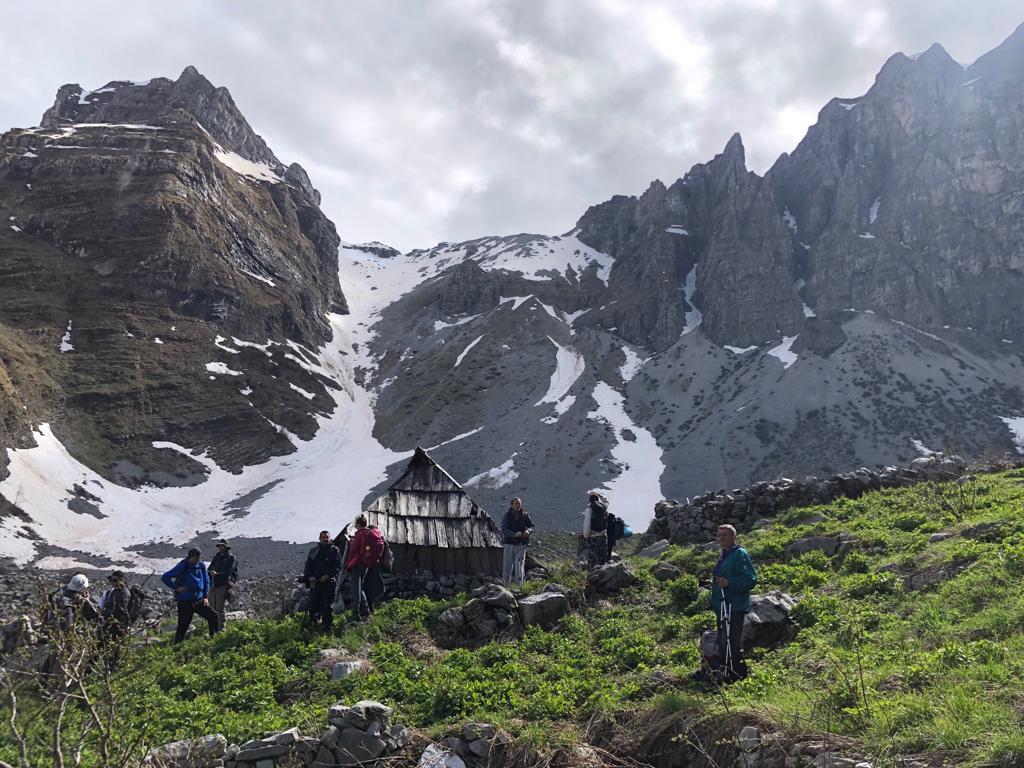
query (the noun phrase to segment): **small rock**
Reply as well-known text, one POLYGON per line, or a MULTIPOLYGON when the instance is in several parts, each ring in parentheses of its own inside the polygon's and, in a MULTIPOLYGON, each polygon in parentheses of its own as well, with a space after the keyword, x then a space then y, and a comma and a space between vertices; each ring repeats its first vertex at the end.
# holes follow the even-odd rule
POLYGON ((739 734, 738 741, 739 748, 744 752, 751 752, 756 750, 760 747, 761 741, 761 730, 755 726, 747 725, 742 728, 739 734))
POLYGON ((462 758, 446 750, 444 750, 435 745, 431 744, 423 752, 417 764, 417 768, 466 768, 466 764, 462 758))
POLYGON ((661 582, 669 581, 677 578, 682 575, 681 569, 666 562, 658 562, 652 567, 651 572, 656 579, 661 582))
POLYGON ((638 556, 643 557, 656 559, 667 550, 670 545, 669 539, 661 539, 642 549, 638 552, 638 556))
POLYGON ((339 661, 333 665, 331 672, 331 680, 335 681, 344 679, 354 672, 362 668, 364 664, 362 660, 339 661))

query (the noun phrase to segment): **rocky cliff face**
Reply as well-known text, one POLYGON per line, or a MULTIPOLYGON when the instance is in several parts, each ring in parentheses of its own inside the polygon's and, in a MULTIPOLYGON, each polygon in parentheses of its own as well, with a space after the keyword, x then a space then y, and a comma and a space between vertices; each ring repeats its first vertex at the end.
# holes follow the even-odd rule
POLYGON ((202 480, 207 470, 180 452, 154 448, 153 441, 168 441, 205 452, 231 471, 295 449, 287 433, 308 437, 316 431, 316 414, 334 410, 327 379, 312 371, 306 357, 332 337, 326 314, 347 311, 337 278, 338 235, 318 207, 319 198, 300 166, 285 167, 251 129, 224 88, 215 88, 191 66, 176 81, 160 78, 143 84, 115 82, 89 93, 74 85, 63 86, 38 128, 16 129, 0 136, 0 439, 6 446, 26 444, 30 425, 48 421, 72 454, 104 476, 126 484, 191 484, 202 480))
POLYGON ((13 470, 0 484, 0 543, 27 559, 41 553, 40 534, 115 558, 126 554, 103 539, 109 525, 157 520, 129 537, 132 555, 165 553, 153 539, 180 541, 205 531, 303 541, 324 526, 341 528, 417 444, 427 448, 491 512, 500 513, 515 495, 545 527, 576 528, 587 490, 603 487, 618 514, 645 527, 656 501, 786 475, 829 475, 854 467, 899 464, 940 449, 977 459, 1024 449, 1024 238, 1019 207, 1024 178, 1024 29, 965 70, 936 46, 916 59, 894 55, 864 97, 831 100, 803 141, 762 177, 747 170, 739 135, 718 155, 667 186, 657 180, 639 197, 616 197, 585 212, 571 233, 486 238, 400 254, 380 243, 342 247, 305 172, 283 165, 250 129, 228 95, 189 69, 177 80, 111 84, 91 93, 66 85, 39 128, 10 131, 0 142, 0 442, 13 470))

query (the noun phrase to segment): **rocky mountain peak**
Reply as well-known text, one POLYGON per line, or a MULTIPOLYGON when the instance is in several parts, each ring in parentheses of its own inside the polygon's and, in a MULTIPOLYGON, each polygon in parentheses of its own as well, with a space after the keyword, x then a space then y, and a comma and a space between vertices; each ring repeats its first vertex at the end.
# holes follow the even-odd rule
POLYGON ((968 79, 984 78, 991 83, 1006 81, 1019 82, 1024 74, 1024 24, 1021 24, 1007 39, 996 48, 982 56, 968 68, 968 79))
POLYGON ((182 121, 182 111, 196 121, 222 147, 248 160, 269 165, 278 173, 284 173, 285 167, 276 157, 264 141, 251 127, 236 105, 227 88, 215 86, 192 65, 184 69, 176 81, 161 77, 141 82, 119 80, 110 82, 98 89, 90 91, 77 84, 66 84, 59 89, 53 106, 44 113, 41 122, 42 128, 77 123, 149 124, 160 125, 182 121))

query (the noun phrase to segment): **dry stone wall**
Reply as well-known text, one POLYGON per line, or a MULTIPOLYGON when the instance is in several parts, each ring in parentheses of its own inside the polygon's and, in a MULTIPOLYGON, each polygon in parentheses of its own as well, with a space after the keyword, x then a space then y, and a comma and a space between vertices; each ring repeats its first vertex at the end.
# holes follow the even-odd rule
POLYGON ((739 530, 749 530, 761 519, 770 518, 790 508, 831 502, 840 498, 857 498, 870 491, 905 486, 928 480, 957 480, 967 469, 966 462, 959 456, 937 454, 917 459, 903 467, 887 467, 879 471, 863 468, 825 478, 810 476, 800 480, 784 478, 769 482, 764 480, 742 489, 709 491, 683 504, 673 500, 662 500, 655 505, 655 517, 644 537, 644 544, 664 539, 677 544, 706 542, 714 538, 718 525, 732 524, 739 530))

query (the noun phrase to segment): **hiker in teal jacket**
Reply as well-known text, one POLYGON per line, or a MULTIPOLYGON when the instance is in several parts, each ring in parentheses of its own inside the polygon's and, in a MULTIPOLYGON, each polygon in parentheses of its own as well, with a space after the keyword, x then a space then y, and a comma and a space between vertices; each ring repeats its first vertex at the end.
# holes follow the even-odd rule
POLYGON ((718 530, 718 537, 721 553, 713 572, 711 596, 712 608, 716 613, 719 638, 718 646, 721 650, 719 660, 720 668, 727 682, 740 679, 747 675, 747 669, 742 652, 742 635, 745 617, 750 608, 750 593, 757 582, 756 570, 747 551, 736 544, 736 529, 730 525, 721 525, 718 530), (722 608, 723 600, 727 606, 726 613, 729 617, 728 625, 728 655, 726 651, 726 629, 722 608))

